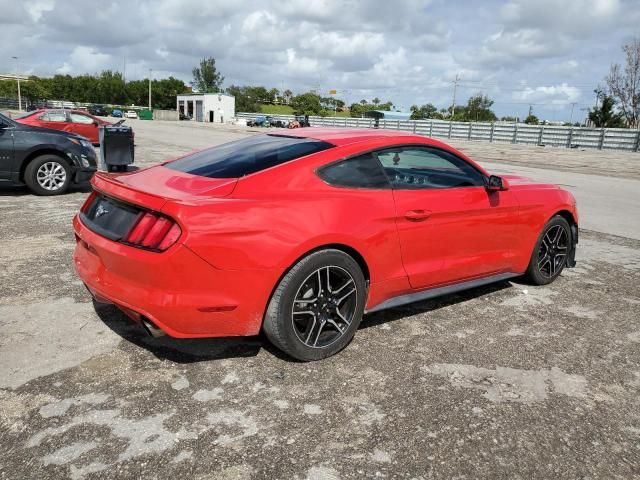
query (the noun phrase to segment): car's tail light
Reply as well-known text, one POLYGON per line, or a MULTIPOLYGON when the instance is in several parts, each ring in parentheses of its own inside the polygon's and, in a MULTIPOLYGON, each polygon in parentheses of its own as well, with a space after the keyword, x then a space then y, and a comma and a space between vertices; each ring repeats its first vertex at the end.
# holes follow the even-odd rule
POLYGON ((181 230, 178 224, 166 217, 160 215, 154 212, 144 212, 139 218, 129 232, 122 240, 126 243, 143 248, 163 251, 167 249, 177 241, 181 234, 181 230))

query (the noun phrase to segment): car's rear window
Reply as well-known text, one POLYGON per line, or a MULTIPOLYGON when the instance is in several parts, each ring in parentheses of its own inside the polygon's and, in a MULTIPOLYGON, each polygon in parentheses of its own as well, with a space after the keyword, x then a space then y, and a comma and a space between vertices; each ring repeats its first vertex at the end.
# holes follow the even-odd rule
POLYGON ((330 143, 313 139, 267 134, 269 135, 257 135, 204 150, 165 164, 167 168, 191 174, 213 178, 236 178, 251 174, 283 163, 333 147, 330 143))

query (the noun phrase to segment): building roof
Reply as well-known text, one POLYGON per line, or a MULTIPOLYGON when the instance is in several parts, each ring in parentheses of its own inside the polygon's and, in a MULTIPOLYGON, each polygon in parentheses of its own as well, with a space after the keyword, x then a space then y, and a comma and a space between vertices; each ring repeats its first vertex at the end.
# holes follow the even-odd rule
POLYGON ((223 96, 227 97, 236 98, 232 95, 231 95, 221 92, 217 93, 213 92, 208 93, 190 92, 186 92, 188 93, 177 94, 178 97, 191 96, 209 96, 207 95, 216 96, 223 96))

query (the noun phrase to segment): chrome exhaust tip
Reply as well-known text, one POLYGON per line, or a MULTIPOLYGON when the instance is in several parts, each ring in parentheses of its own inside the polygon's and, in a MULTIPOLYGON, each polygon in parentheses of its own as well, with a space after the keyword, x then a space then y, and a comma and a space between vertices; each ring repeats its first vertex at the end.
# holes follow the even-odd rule
POLYGON ((147 333, 151 336, 155 338, 166 336, 166 333, 157 327, 149 320, 145 318, 142 319, 142 324, 147 333))

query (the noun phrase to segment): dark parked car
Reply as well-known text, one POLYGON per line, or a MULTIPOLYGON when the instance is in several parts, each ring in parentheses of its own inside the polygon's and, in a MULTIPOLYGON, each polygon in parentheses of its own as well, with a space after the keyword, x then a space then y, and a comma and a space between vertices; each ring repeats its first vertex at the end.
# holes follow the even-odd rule
POLYGON ((20 124, 0 113, 0 185, 27 185, 33 193, 40 195, 55 195, 65 192, 71 184, 83 183, 90 179, 96 170, 96 153, 91 143, 81 136, 66 132, 20 124))
POLYGON ((96 116, 108 116, 108 113, 104 106, 100 105, 93 105, 88 108, 89 113, 96 116))

